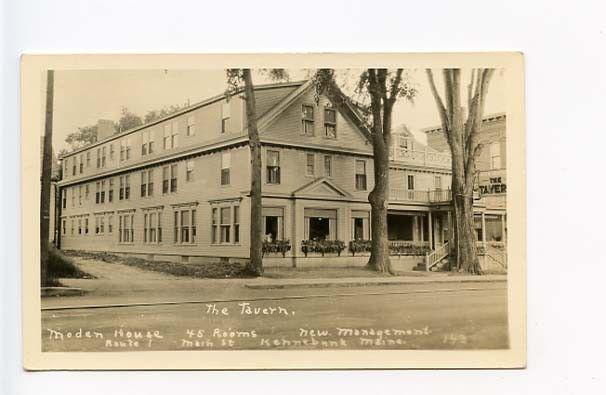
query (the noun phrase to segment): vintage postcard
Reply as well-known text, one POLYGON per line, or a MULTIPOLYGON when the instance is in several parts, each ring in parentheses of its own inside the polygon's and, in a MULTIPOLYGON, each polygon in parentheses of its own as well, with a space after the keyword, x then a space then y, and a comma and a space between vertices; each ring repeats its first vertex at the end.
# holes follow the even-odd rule
POLYGON ((526 364, 524 77, 521 53, 456 53, 442 54, 28 55, 22 57, 23 344, 25 369, 303 369, 384 368, 521 368, 526 364))

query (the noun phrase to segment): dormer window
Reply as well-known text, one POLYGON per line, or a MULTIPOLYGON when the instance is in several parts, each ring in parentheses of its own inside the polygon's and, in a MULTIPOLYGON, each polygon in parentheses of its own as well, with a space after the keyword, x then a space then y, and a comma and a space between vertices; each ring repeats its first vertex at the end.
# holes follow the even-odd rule
POLYGON ((336 138, 336 110, 331 108, 326 108, 324 111, 324 120, 325 132, 325 136, 331 138, 336 138))

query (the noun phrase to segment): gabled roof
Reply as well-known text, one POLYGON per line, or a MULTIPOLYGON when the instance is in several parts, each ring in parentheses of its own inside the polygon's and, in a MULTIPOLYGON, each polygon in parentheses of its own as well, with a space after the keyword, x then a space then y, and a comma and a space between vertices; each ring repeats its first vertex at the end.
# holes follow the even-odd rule
POLYGON ((338 197, 351 197, 351 195, 345 190, 337 185, 332 181, 325 177, 320 177, 304 185, 291 193, 294 197, 305 196, 330 195, 338 197))
MULTIPOLYGON (((489 114, 483 117, 482 119, 482 123, 484 124, 492 122, 504 121, 506 118, 506 113, 502 112, 504 113, 499 113, 489 114)), ((439 126, 434 126, 421 129, 421 131, 427 134, 429 133, 442 132, 442 127, 441 125, 439 126)))

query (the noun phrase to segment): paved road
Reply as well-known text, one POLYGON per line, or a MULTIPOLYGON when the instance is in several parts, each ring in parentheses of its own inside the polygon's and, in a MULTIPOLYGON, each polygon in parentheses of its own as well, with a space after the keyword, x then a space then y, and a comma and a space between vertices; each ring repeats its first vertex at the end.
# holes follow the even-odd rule
MULTIPOLYGON (((129 307, 92 309, 47 310, 42 312, 42 342, 44 351, 91 351, 273 349, 496 349, 508 347, 506 285, 502 283, 465 284, 449 283, 422 286, 398 285, 370 287, 330 287, 317 289, 263 290, 248 290, 235 301, 215 303, 184 303, 129 307)), ((231 292, 230 297, 238 296, 231 292)))

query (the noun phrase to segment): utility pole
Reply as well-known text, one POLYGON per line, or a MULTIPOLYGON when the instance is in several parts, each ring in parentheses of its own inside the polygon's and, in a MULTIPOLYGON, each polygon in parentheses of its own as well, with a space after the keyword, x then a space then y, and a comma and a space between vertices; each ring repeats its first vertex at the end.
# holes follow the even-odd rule
POLYGON ((47 77, 46 106, 42 164, 41 185, 40 218, 40 239, 41 265, 40 269, 41 279, 41 286, 47 286, 49 282, 47 271, 48 265, 49 248, 50 206, 52 162, 52 135, 53 113, 54 70, 47 70, 47 77))

